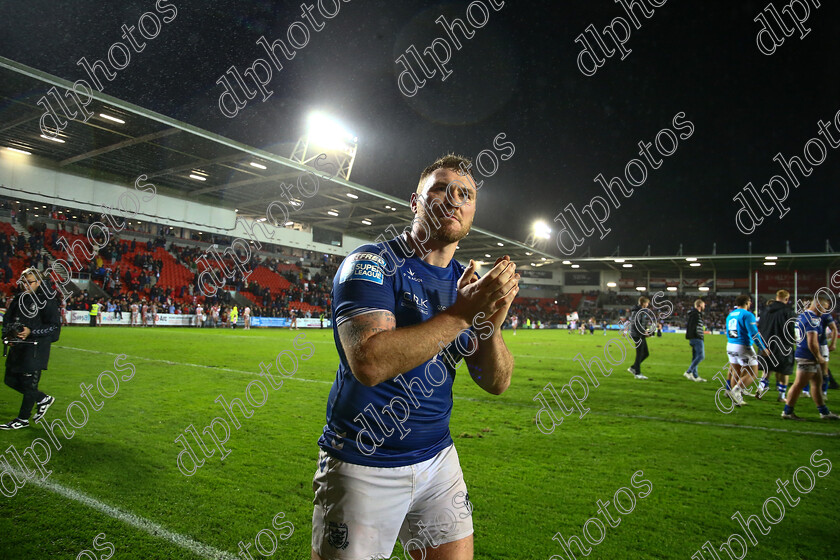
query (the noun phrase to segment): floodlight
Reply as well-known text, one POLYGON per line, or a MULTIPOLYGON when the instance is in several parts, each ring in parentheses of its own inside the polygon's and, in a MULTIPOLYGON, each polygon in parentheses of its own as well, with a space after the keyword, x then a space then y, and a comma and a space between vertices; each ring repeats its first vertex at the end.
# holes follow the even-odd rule
POLYGON ((638 286, 637 285, 636 290, 642 292, 646 291, 646 287, 642 286, 638 286))
POLYGON ((629 263, 626 263, 621 266, 624 268, 632 268, 633 266, 633 265, 629 263))
POLYGON ((693 262, 697 261, 697 258, 695 257, 687 257, 685 260, 688 262, 693 262))
POLYGON ((533 228, 535 237, 543 239, 550 239, 551 235, 551 229, 545 221, 541 220, 534 223, 533 228))
POLYGON ((699 290, 703 292, 707 292, 711 289, 710 288, 706 286, 703 286, 699 287, 699 290))
POLYGON ((692 267, 700 267, 701 265, 702 264, 697 262, 693 262, 689 265, 692 267))
POLYGON ((779 258, 776 256, 766 256, 765 259, 768 260, 776 260, 779 258))
POLYGON ((315 112, 310 115, 308 121, 308 133, 309 139, 312 143, 325 148, 336 150, 341 150, 353 145, 357 142, 357 138, 343 127, 340 123, 328 116, 320 112, 315 112))
POLYGON ((774 261, 765 261, 763 264, 766 266, 775 266, 777 263, 774 261))
POLYGON ((573 264, 572 266, 571 264, 571 268, 576 269, 580 267, 581 266, 577 264, 573 264))
POLYGON ((665 289, 668 291, 677 291, 678 289, 678 288, 674 286, 670 286, 665 289))
POLYGON ((7 150, 17 153, 25 155, 31 155, 31 152, 26 151, 21 149, 10 147, 6 147, 7 150))
POLYGON ((612 288, 617 286, 616 282, 609 282, 605 285, 607 285, 607 287, 611 287, 612 288))

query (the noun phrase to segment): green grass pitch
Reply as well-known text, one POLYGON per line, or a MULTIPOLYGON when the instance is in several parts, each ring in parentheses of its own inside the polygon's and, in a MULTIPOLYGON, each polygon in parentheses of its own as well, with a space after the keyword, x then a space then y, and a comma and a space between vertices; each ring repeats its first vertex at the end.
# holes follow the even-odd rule
MULTIPOLYGON (((749 546, 748 558, 820 560, 839 557, 840 425, 821 422, 811 401, 802 399, 796 411, 809 422, 782 422, 775 392, 727 415, 715 409, 713 374, 725 360, 723 337, 707 337, 707 358, 699 370, 709 383, 692 383, 683 378, 691 350, 681 334, 649 339, 651 355, 644 367, 649 381, 634 380, 627 371, 632 355, 590 391, 586 416, 570 415, 549 436, 536 429, 534 396, 550 381, 558 390, 572 375, 585 375, 573 356, 603 356, 604 336, 520 330, 515 338, 509 330, 503 334, 517 361, 512 386, 499 398, 482 392, 460 366, 454 389, 455 401, 451 427, 474 508, 476 559, 566 559, 554 535, 581 537, 586 520, 598 516, 597 500, 610 501, 618 488, 630 487, 632 473, 641 470, 654 487, 615 528, 607 527, 603 542, 593 547, 590 558, 627 559, 689 559, 708 539, 716 548, 733 533, 743 533, 732 514, 761 515, 763 502, 776 494, 776 478, 787 480, 819 449, 834 467, 808 494, 791 493, 801 499, 766 536, 754 529, 758 544, 749 546)), ((80 398, 80 383, 94 384, 101 371, 114 369, 115 355, 124 353, 137 371, 69 441, 53 452, 46 468, 53 471, 47 480, 163 526, 170 531, 235 555, 240 541, 249 542, 282 511, 295 528, 293 535, 280 543, 271 558, 309 559, 313 479, 327 396, 338 362, 331 331, 98 328, 64 328, 40 387, 58 399, 46 419, 64 418, 67 405, 80 398), (189 479, 178 471, 176 437, 192 424, 200 431, 224 411, 213 399, 242 397, 262 362, 271 362, 281 350, 294 351, 292 337, 302 334, 315 346, 314 355, 248 419, 229 438, 230 455, 222 462, 216 453, 189 479)), ((114 560, 202 557, 42 486, 29 482, 12 497, 0 496, 0 559, 74 559, 85 549, 101 556, 91 545, 100 532, 115 548, 114 560)), ((39 427, 0 434, 3 450, 12 445, 20 452, 45 431, 39 427)), ((4 386, 0 392, 0 420, 15 417, 20 396, 4 386)), ((840 392, 829 393, 828 405, 840 410, 840 392)), ((403 558, 399 544, 393 554, 403 558)))

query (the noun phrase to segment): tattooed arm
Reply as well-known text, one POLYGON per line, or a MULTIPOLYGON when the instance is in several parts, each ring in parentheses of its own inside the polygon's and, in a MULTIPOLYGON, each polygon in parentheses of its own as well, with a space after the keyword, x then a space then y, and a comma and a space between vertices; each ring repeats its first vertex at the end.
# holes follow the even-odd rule
POLYGON ((469 326, 468 322, 452 313, 442 312, 420 324, 397 328, 394 314, 388 311, 376 311, 357 316, 344 322, 338 326, 339 337, 350 368, 356 378, 364 385, 372 387, 420 365, 431 358, 440 351, 440 343, 449 344, 461 331, 469 326))

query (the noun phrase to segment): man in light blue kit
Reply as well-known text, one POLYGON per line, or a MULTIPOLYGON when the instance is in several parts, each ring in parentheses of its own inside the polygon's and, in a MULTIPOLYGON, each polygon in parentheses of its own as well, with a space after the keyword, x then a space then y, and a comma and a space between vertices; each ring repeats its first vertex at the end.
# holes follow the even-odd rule
POLYGON ((840 416, 829 411, 825 403, 821 389, 822 377, 822 366, 826 363, 820 351, 820 339, 825 330, 824 323, 820 315, 829 309, 830 302, 828 296, 822 292, 818 292, 807 310, 800 314, 797 321, 798 338, 800 339, 796 347, 795 358, 797 365, 796 378, 794 383, 788 391, 787 400, 781 418, 791 420, 805 420, 795 415, 794 410, 795 405, 804 387, 811 385, 811 394, 820 414, 820 418, 826 420, 840 420, 840 416))
POLYGON ((473 380, 484 390, 497 396, 509 388, 514 362, 501 336, 501 327, 518 290, 519 275, 508 257, 497 259, 495 266, 479 280, 473 260, 466 268, 452 258, 458 243, 469 231, 474 218, 477 188, 468 172, 470 161, 449 154, 424 169, 410 203, 415 216, 410 232, 386 242, 363 245, 350 254, 337 271, 333 285, 333 329, 340 362, 327 404, 327 423, 318 444, 321 449, 313 483, 314 497, 312 553, 313 560, 358 560, 389 558, 398 537, 412 558, 459 560, 473 559, 472 507, 448 427, 453 404, 452 390, 457 364, 463 358, 473 380))
POLYGON ((727 352, 730 364, 730 378, 726 382, 730 386, 726 392, 736 406, 741 406, 745 404, 741 392, 754 380, 758 378, 758 358, 751 344, 756 344, 765 355, 769 355, 769 351, 758 330, 756 317, 749 309, 751 305, 751 299, 749 295, 739 295, 735 300, 736 308, 728 314, 725 323, 727 338, 727 352))

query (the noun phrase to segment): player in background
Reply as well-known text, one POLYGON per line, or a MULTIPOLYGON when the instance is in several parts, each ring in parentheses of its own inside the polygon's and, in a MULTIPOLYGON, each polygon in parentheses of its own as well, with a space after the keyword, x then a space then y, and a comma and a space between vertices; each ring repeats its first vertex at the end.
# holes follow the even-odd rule
POLYGON ((822 379, 822 366, 825 362, 820 350, 820 335, 824 333, 823 321, 820 316, 829 309, 830 302, 828 296, 822 292, 818 292, 813 299, 808 309, 799 315, 797 322, 797 328, 801 338, 797 346, 795 353, 797 368, 796 379, 788 392, 786 404, 781 415, 782 419, 797 420, 805 420, 794 413, 794 408, 802 390, 805 386, 810 384, 812 397, 820 414, 820 419, 831 420, 840 420, 840 416, 831 412, 825 404, 821 389, 822 379))
POLYGON ((513 334, 515 337, 517 329, 519 320, 517 315, 512 315, 511 318, 511 327, 513 331, 513 334))
POLYGON ((141 322, 143 327, 146 327, 148 323, 148 319, 149 307, 145 298, 141 300, 142 304, 141 309, 141 322))
POLYGON ((61 324, 63 326, 68 326, 68 316, 67 305, 66 300, 62 299, 60 306, 61 324))
POLYGON ((698 365, 705 359, 705 352, 704 339, 705 325, 703 317, 703 313, 705 308, 705 302, 701 299, 696 299, 692 308, 688 313, 685 338, 687 339, 691 347, 692 353, 692 360, 687 370, 683 375, 688 379, 695 382, 707 382, 704 378, 700 377, 698 371, 698 365))
POLYGON ((196 327, 201 327, 203 322, 203 306, 200 304, 198 304, 195 311, 196 315, 195 319, 196 321, 196 327))
POLYGON ((248 306, 246 306, 243 311, 244 326, 244 330, 250 330, 251 319, 250 314, 251 316, 251 308, 248 306))
POLYGON ((157 324, 158 319, 157 302, 153 301, 151 308, 152 327, 153 326, 154 328, 157 324))
POLYGON ((138 310, 138 305, 136 302, 132 302, 130 306, 130 326, 134 326, 139 321, 138 310))
POLYGON ((838 326, 830 312, 825 312, 821 314, 821 323, 823 330, 819 339, 820 347, 820 351, 824 361, 822 365, 822 375, 823 379, 821 389, 824 396, 827 396, 827 392, 829 385, 829 370, 828 366, 829 360, 829 352, 836 350, 836 343, 838 335, 838 326))
POLYGON ((291 310, 290 308, 290 329, 294 329, 296 330, 298 329, 297 324, 297 315, 296 310, 292 308, 291 310))
POLYGON ((652 323, 651 318, 653 314, 644 313, 642 310, 648 308, 650 301, 645 295, 638 298, 638 304, 633 307, 628 322, 628 334, 635 345, 636 351, 635 360, 633 364, 627 371, 633 374, 636 379, 644 380, 649 379, 641 373, 641 366, 642 362, 649 357, 649 352, 646 338, 652 336, 655 330, 652 323))
POLYGON ((752 303, 750 295, 742 294, 735 299, 736 308, 728 314, 725 322, 727 338, 727 352, 730 364, 729 370, 728 389, 725 394, 730 397, 736 406, 741 406, 745 404, 742 393, 758 376, 758 357, 751 344, 756 344, 764 354, 769 356, 770 353, 758 332, 755 315, 749 310, 752 303))
POLYGON ((755 396, 760 399, 769 388, 769 377, 771 372, 775 372, 776 386, 778 393, 777 402, 784 402, 790 376, 793 370, 795 347, 789 341, 796 340, 795 330, 789 320, 796 317, 792 308, 789 304, 790 294, 785 290, 778 290, 775 300, 768 303, 758 322, 758 328, 761 336, 771 351, 768 357, 759 359, 763 375, 755 396), (785 333, 786 328, 790 331, 785 333))
POLYGON ((327 423, 319 442, 318 468, 313 483, 315 494, 312 528, 312 560, 389 558, 398 537, 413 559, 471 560, 473 556, 473 529, 469 495, 448 426, 453 402, 452 390, 457 366, 463 358, 473 381, 490 394, 499 395, 509 387, 514 364, 500 331, 518 289, 519 276, 508 256, 499 258, 483 277, 477 279, 475 262, 466 267, 453 259, 458 241, 468 233, 474 218, 477 189, 471 176, 458 174, 470 162, 458 156, 445 156, 424 170, 416 190, 411 196, 411 208, 416 216, 411 231, 389 241, 360 246, 344 260, 333 282, 333 328, 340 363, 327 405, 327 423))
POLYGON ((607 322, 606 320, 602 320, 601 323, 601 327, 603 332, 603 336, 607 336, 607 322))

